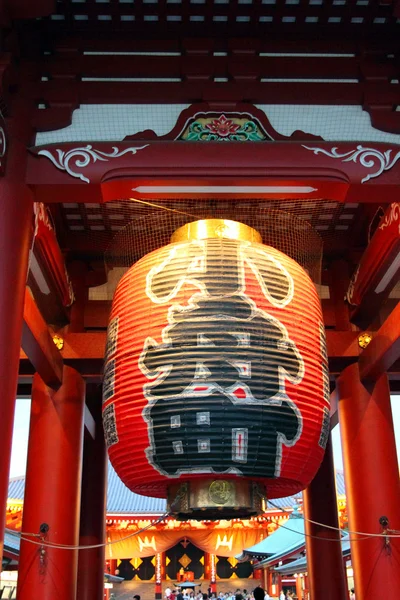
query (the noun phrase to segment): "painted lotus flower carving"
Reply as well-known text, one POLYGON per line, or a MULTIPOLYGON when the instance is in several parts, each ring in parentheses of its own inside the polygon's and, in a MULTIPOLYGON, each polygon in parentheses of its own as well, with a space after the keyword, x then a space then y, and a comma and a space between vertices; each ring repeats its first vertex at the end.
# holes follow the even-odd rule
POLYGON ((227 119, 223 114, 218 119, 214 119, 211 123, 206 124, 207 129, 221 137, 227 137, 232 134, 236 133, 240 127, 240 125, 234 123, 231 119, 227 119))

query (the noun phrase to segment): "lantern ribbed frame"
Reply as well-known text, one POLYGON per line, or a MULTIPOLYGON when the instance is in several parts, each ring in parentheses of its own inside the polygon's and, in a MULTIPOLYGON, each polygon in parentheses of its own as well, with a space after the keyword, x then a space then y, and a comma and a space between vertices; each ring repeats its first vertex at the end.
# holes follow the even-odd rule
POLYGON ((322 460, 329 424, 329 382, 323 322, 320 303, 315 287, 303 268, 281 252, 264 244, 222 239, 170 244, 143 257, 122 278, 115 293, 110 320, 103 404, 105 428, 111 461, 117 473, 129 489, 141 494, 166 497, 169 484, 201 478, 228 479, 244 478, 265 483, 269 499, 290 495, 305 488, 313 478, 322 460), (207 262, 207 283, 204 278, 204 254, 207 262), (246 337, 246 326, 250 330, 251 344, 246 337), (273 423, 276 440, 269 433, 273 423))

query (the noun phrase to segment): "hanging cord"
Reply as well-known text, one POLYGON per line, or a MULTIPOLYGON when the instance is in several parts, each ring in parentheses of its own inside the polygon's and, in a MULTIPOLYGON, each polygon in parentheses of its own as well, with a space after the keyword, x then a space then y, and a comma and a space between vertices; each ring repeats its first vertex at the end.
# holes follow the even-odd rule
POLYGON ((41 534, 27 533, 22 534, 14 530, 9 529, 5 529, 6 532, 20 538, 22 540, 41 547, 69 550, 76 550, 95 549, 114 545, 136 536, 146 531, 152 527, 165 520, 172 513, 166 512, 155 521, 143 528, 120 539, 104 543, 80 546, 60 544, 52 542, 47 542, 42 539, 42 541, 37 541, 30 539, 24 536, 41 537, 41 534))
MULTIPOLYGON (((400 537, 400 531, 392 530, 386 530, 391 532, 390 534, 382 533, 361 532, 348 530, 346 533, 354 535, 365 536, 363 539, 374 537, 383 538, 391 537, 395 538, 400 537)), ((343 530, 337 527, 332 526, 312 520, 307 518, 303 515, 304 520, 313 524, 327 529, 343 532, 343 530)), ((267 501, 275 508, 285 513, 292 513, 286 509, 281 508, 276 505, 270 500, 267 501)), ((361 539, 355 537, 353 541, 358 541, 361 539)), ((281 524, 279 527, 283 527, 288 528, 281 524)), ((317 536, 319 540, 320 539, 324 539, 317 536)), ((315 535, 310 537, 316 537, 315 535)))
POLYGON ((168 207, 163 205, 160 205, 146 201, 135 198, 129 198, 130 201, 134 202, 155 208, 162 209, 160 210, 178 214, 191 217, 191 218, 195 218, 196 220, 200 220, 204 218, 205 217, 200 217, 191 213, 186 212, 171 208, 168 207))
MULTIPOLYGON (((10 534, 20 538, 22 540, 38 546, 58 549, 73 550, 95 549, 114 545, 141 534, 156 525, 162 522, 171 515, 170 510, 162 515, 156 520, 145 527, 118 540, 98 544, 81 546, 69 545, 47 542, 42 539, 39 542, 24 536, 28 536, 42 538, 41 534, 34 533, 20 532, 6 528, 5 531, 10 534)), ((347 538, 351 541, 361 541, 372 538, 400 538, 400 531, 388 529, 383 533, 372 533, 353 531, 347 531, 346 533, 364 537, 352 538, 347 538)), ((343 533, 342 529, 315 521, 307 518, 303 516, 304 520, 318 526, 343 533)), ((304 533, 306 537, 327 541, 339 541, 335 538, 324 538, 310 534, 304 533)), ((269 500, 269 503, 275 508, 285 513, 291 514, 291 511, 279 507, 269 500)), ((293 533, 300 533, 292 529, 286 525, 278 525, 278 529, 281 527, 293 533)), ((178 500, 178 496, 172 504, 172 505, 178 500)))

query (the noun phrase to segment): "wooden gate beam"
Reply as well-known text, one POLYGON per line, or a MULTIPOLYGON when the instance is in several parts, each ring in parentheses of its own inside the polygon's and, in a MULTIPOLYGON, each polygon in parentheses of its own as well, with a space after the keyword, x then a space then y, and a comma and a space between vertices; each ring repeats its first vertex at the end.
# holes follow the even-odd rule
POLYGON ((373 337, 372 341, 362 353, 359 360, 360 376, 363 382, 370 380, 378 380, 381 375, 389 370, 400 357, 400 304, 397 304, 380 328, 373 337))
POLYGON ((53 341, 47 325, 39 311, 33 298, 28 288, 26 288, 25 297, 21 346, 29 360, 46 385, 56 391, 62 384, 63 362, 62 356, 53 341))

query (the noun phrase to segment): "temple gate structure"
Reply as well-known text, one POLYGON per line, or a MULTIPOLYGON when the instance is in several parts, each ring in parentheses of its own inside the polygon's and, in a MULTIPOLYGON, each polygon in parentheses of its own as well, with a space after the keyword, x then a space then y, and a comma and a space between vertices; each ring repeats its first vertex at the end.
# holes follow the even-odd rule
MULTIPOLYGON (((104 591, 106 454, 101 411, 106 334, 113 292, 125 270, 149 252, 166 245, 176 229, 198 219, 236 220, 279 240, 281 250, 307 265, 321 300, 328 360, 325 374, 330 404, 320 445, 328 449, 316 477, 304 491, 304 517, 310 598, 347 599, 329 428, 339 423, 343 448, 349 539, 357 600, 380 600, 400 589, 400 486, 390 396, 399 392, 399 379, 400 165, 400 1, 250 0, 1 0, 0 5, 1 46, 0 197, 0 325, 1 439, 0 498, 4 530, 15 397, 32 396, 32 402, 17 592, 18 600, 101 600, 104 591), (311 232, 323 250, 302 246, 303 232, 311 232)), ((107 441, 114 435, 112 418, 105 419, 107 441)), ((156 578, 156 599, 161 598, 161 580, 156 578)))

